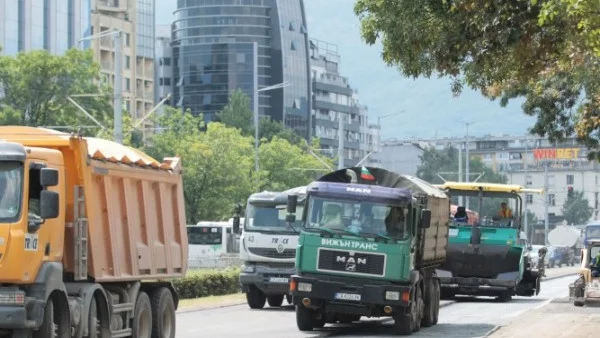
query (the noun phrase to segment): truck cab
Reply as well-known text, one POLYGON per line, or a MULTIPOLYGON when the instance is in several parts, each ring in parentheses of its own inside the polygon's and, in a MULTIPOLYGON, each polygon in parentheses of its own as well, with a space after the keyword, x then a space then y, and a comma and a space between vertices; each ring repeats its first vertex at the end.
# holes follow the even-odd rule
MULTIPOLYGON (((246 296, 249 307, 253 309, 263 308, 266 302, 273 307, 282 306, 284 296, 291 305, 292 301, 288 288, 289 278, 295 271, 294 264, 298 239, 298 232, 301 225, 301 220, 290 223, 286 221, 286 206, 288 195, 298 196, 299 203, 298 208, 302 211, 306 188, 302 186, 282 192, 263 192, 252 194, 247 202, 240 243, 240 259, 244 262, 240 274, 240 283, 246 296)), ((239 228, 233 230, 239 233, 239 228)))
MULTIPOLYGON (((448 255, 447 259, 436 271, 440 279, 443 298, 450 299, 456 295, 485 296, 496 297, 502 301, 509 301, 513 295, 528 296, 538 295, 540 288, 540 279, 544 275, 543 264, 539 270, 530 258, 527 238, 521 228, 522 200, 519 193, 542 193, 542 190, 532 189, 525 189, 517 185, 486 183, 476 183, 446 182, 440 186, 457 204, 460 196, 464 201, 460 208, 470 204, 478 213, 478 221, 470 223, 465 217, 453 217, 450 224, 448 255)), ((543 261, 547 249, 541 248, 538 258, 543 261)))
MULTIPOLYGON (((296 320, 299 330, 308 331, 322 327, 327 323, 347 323, 359 320, 362 316, 375 317, 392 317, 395 321, 395 331, 400 334, 410 334, 425 326, 436 325, 439 311, 439 285, 433 269, 444 260, 447 241, 447 228, 450 209, 449 200, 444 193, 417 178, 401 175, 378 168, 355 167, 340 170, 326 175, 308 186, 306 203, 302 215, 303 223, 296 255, 296 273, 291 277, 290 288, 296 310, 296 320)), ((288 220, 295 220, 298 212, 295 200, 292 196, 288 203, 288 220)))

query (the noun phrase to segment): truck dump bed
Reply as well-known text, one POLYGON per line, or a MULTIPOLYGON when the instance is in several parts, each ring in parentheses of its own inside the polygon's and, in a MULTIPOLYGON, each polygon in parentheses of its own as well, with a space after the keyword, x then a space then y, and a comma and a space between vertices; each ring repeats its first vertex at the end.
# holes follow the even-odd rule
POLYGON ((0 127, 0 138, 27 146, 58 150, 63 154, 66 176, 60 180, 66 183, 66 223, 63 264, 66 272, 73 272, 77 275, 77 266, 81 266, 77 252, 76 221, 77 213, 87 220, 88 256, 87 273, 98 282, 139 280, 146 279, 166 279, 182 277, 186 274, 188 249, 181 166, 178 158, 169 158, 160 163, 138 150, 110 141, 94 138, 83 138, 47 129, 46 128, 12 127, 0 127), (78 195, 85 197, 78 202, 78 195))
MULTIPOLYGON (((424 247, 422 261, 423 265, 438 264, 445 261, 447 253, 447 245, 450 216, 450 206, 451 200, 443 191, 425 181, 413 176, 399 174, 380 168, 367 167, 368 171, 373 175, 376 183, 360 182, 362 184, 367 184, 378 185, 384 187, 407 189, 411 191, 414 198, 425 198, 427 202, 427 207, 431 212, 431 226, 425 230, 425 237, 423 243, 424 247)), ((351 183, 352 178, 349 174, 347 170, 351 170, 355 178, 360 177, 361 173, 361 167, 355 167, 336 171, 323 176, 317 181, 351 183)))

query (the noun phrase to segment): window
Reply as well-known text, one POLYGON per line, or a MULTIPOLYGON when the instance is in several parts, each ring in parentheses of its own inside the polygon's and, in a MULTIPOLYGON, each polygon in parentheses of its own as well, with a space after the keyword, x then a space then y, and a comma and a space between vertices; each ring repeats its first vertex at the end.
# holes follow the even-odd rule
POLYGON ((125 44, 128 48, 130 45, 130 35, 129 33, 125 33, 125 44))
POLYGON ((167 57, 165 57, 163 61, 163 65, 168 66, 172 65, 171 64, 171 58, 167 57))
POLYGON ((164 78, 164 84, 165 86, 169 86, 171 85, 170 78, 164 78))
POLYGON ((526 197, 526 201, 528 204, 532 204, 533 202, 533 195, 531 194, 527 194, 526 197))
POLYGON ((126 69, 130 69, 130 56, 125 56, 125 67, 126 69))
POLYGON ((126 91, 130 91, 130 80, 129 78, 125 78, 125 89, 126 91))
POLYGON ((40 183, 40 171, 41 173, 40 167, 33 167, 29 173, 29 208, 28 213, 39 217, 40 213, 40 196, 43 189, 40 183))
POLYGON ((548 205, 551 206, 556 206, 555 194, 548 194, 548 205))
POLYGON ((527 186, 531 186, 532 184, 532 177, 531 175, 527 175, 526 178, 526 184, 527 186))
POLYGON ((573 185, 574 183, 574 175, 570 174, 566 175, 566 184, 569 185, 573 185))

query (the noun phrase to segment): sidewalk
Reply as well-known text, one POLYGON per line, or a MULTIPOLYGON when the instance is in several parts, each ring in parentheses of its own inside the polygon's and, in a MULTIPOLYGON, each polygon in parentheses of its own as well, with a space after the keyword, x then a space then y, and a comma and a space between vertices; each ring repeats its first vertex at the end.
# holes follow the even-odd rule
POLYGON ((600 325, 600 314, 597 308, 589 307, 576 307, 566 298, 561 298, 545 305, 540 308, 528 311, 517 317, 505 326, 500 327, 493 333, 487 336, 490 338, 521 338, 542 337, 546 338, 573 337, 581 338, 590 337, 598 337, 598 332, 600 325))
POLYGON ((545 280, 552 279, 554 278, 558 278, 571 275, 575 275, 578 274, 580 267, 579 265, 576 265, 572 267, 554 268, 545 270, 546 277, 542 279, 545 280))

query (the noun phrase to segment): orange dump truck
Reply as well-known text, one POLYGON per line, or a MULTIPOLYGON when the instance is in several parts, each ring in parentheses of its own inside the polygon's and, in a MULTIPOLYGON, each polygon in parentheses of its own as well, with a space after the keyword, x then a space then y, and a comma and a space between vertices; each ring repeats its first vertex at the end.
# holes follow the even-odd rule
POLYGON ((106 140, 80 137, 41 128, 0 126, 0 336, 5 332, 15 337, 140 337, 175 337, 175 314, 179 299, 169 279, 185 277, 188 253, 181 166, 179 158, 167 158, 161 163, 134 149, 106 140))

